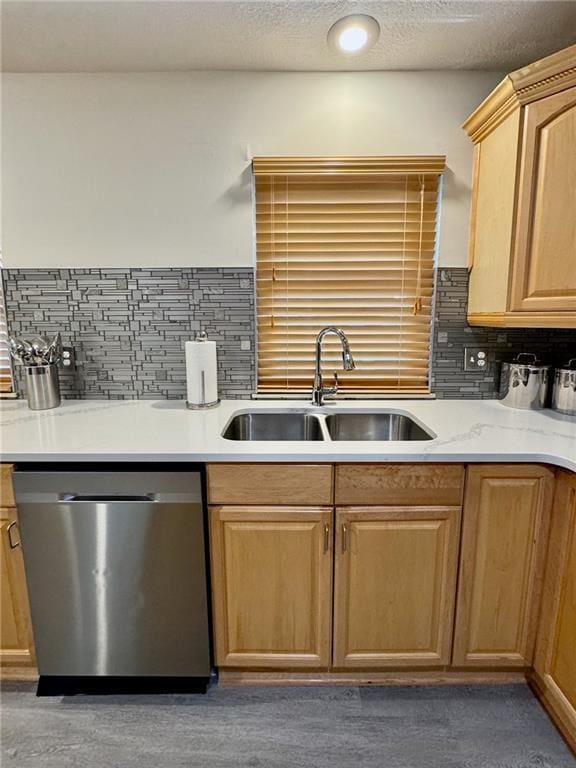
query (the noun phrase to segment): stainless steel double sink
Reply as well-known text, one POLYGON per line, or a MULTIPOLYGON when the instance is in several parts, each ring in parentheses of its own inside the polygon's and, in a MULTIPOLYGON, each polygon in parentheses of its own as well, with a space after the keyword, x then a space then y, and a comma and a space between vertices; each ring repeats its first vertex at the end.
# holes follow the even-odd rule
POLYGON ((435 435, 424 426, 406 414, 390 411, 344 411, 337 413, 305 410, 261 411, 245 411, 235 415, 224 429, 222 436, 229 440, 254 441, 424 441, 434 439, 435 435))

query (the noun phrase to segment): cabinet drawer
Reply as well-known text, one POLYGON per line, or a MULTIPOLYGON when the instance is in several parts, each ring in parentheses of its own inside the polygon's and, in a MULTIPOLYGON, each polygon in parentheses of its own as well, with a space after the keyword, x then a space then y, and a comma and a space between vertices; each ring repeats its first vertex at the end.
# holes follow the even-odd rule
POLYGON ((352 464, 344 464, 336 466, 335 503, 339 505, 404 505, 408 504, 421 505, 460 505, 461 501, 464 477, 464 466, 456 464, 418 465, 412 464, 352 464))
POLYGON ((0 467, 0 506, 5 508, 15 506, 15 501, 13 492, 12 477, 12 464, 2 464, 0 467))
POLYGON ((329 464, 243 464, 210 464, 207 468, 209 502, 213 504, 281 504, 316 505, 333 504, 333 467, 329 464))

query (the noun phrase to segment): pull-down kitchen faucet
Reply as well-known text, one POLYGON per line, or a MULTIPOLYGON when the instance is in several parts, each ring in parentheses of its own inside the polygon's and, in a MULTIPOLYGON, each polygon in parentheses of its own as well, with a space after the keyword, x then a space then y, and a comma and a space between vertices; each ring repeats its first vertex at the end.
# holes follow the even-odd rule
POLYGON ((336 394, 338 390, 338 377, 336 371, 334 374, 334 386, 330 388, 323 387, 323 380, 321 370, 321 364, 322 342, 324 337, 329 334, 337 335, 342 345, 342 352, 343 370, 348 371, 355 369, 355 364, 350 349, 349 343, 347 338, 343 331, 333 325, 322 329, 318 334, 316 340, 316 350, 315 373, 312 395, 312 401, 314 405, 321 406, 323 402, 324 395, 331 394, 336 394))

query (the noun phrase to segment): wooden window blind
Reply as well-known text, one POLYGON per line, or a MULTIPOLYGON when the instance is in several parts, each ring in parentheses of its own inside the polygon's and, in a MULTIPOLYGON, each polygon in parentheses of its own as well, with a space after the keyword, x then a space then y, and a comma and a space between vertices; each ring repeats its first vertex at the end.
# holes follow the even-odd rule
POLYGON ((12 392, 12 372, 8 336, 4 293, 2 279, 2 271, 0 266, 0 393, 5 393, 12 392))
POLYGON ((347 334, 357 367, 353 372, 342 372, 339 342, 327 336, 323 356, 324 372, 338 371, 341 391, 351 394, 429 393, 429 353, 440 178, 446 164, 443 157, 270 158, 254 158, 257 267, 258 387, 259 393, 305 392, 312 386, 316 335, 323 326, 336 325, 347 334))

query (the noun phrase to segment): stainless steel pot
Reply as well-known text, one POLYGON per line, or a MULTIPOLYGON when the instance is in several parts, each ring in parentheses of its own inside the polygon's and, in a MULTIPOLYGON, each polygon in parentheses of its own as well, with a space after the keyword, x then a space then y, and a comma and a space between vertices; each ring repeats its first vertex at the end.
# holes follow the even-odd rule
POLYGON ((500 398, 503 404, 510 407, 521 409, 542 409, 546 406, 550 367, 539 364, 537 357, 531 353, 521 353, 511 362, 506 362, 502 364, 500 383, 500 398))
POLYGON ((576 416, 576 358, 572 358, 567 362, 566 367, 555 369, 552 402, 552 408, 561 413, 576 416))

